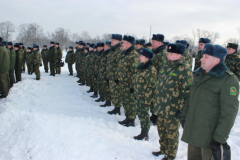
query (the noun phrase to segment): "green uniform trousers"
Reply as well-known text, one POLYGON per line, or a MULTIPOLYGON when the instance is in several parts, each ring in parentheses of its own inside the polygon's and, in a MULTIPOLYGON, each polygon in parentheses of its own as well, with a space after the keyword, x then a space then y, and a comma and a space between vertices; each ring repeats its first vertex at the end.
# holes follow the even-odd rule
POLYGON ((12 87, 15 82, 14 70, 10 70, 9 72, 10 84, 10 89, 12 87))
POLYGON ((98 92, 97 80, 97 76, 93 75, 92 74, 93 82, 93 88, 94 92, 98 92))
POLYGON ((158 120, 157 125, 158 132, 160 139, 159 141, 160 145, 160 149, 162 153, 167 155, 173 158, 173 159, 176 158, 177 150, 178 150, 179 136, 179 132, 180 120, 175 118, 174 119, 164 118, 160 117, 162 116, 158 116, 158 120))
POLYGON ((22 70, 20 69, 16 70, 15 71, 16 82, 18 82, 22 80, 21 75, 22 70))
POLYGON ((103 91, 104 99, 107 100, 111 101, 111 97, 109 87, 109 81, 108 83, 107 79, 103 79, 102 81, 102 85, 103 91))
POLYGON ((40 79, 40 75, 41 76, 39 67, 41 66, 37 65, 35 67, 34 65, 34 70, 36 77, 36 79, 40 79))
POLYGON ((97 84, 99 92, 99 95, 104 97, 104 95, 102 83, 102 79, 98 76, 97 77, 97 84))
POLYGON ((56 69, 56 73, 59 74, 61 74, 61 67, 59 67, 56 65, 55 64, 56 69))
POLYGON ((0 73, 0 91, 2 95, 3 96, 7 96, 9 91, 10 85, 9 73, 7 72, 2 72, 4 73, 0 73))
POLYGON ((49 69, 48 65, 48 61, 43 61, 45 73, 46 71, 47 73, 49 69))
POLYGON ((50 75, 56 76, 55 75, 55 63, 51 62, 50 63, 50 75))
POLYGON ((27 63, 28 73, 29 74, 33 72, 33 64, 31 63, 27 63))
POLYGON ((139 98, 141 99, 137 99, 137 113, 138 117, 140 120, 141 128, 146 131, 149 131, 150 127, 150 123, 149 110, 150 107, 145 105, 145 99, 143 98, 139 98))
POLYGON ((212 150, 210 149, 205 149, 193 146, 189 144, 188 145, 188 160, 210 160, 214 160, 213 156, 212 159, 210 159, 210 158, 212 154, 212 150))
POLYGON ((112 101, 114 107, 118 108, 121 107, 122 101, 121 94, 121 90, 120 83, 117 83, 113 80, 109 80, 109 85, 110 93, 112 101))
POLYGON ((22 71, 25 72, 25 62, 23 62, 22 67, 22 71))
POLYGON ((136 104, 134 96, 134 93, 130 93, 130 85, 125 83, 123 83, 119 82, 121 83, 121 87, 122 99, 124 109, 126 117, 127 115, 129 119, 135 119, 136 117, 136 104))
POLYGON ((72 67, 73 64, 68 63, 68 67, 70 74, 73 74, 73 65, 72 67))

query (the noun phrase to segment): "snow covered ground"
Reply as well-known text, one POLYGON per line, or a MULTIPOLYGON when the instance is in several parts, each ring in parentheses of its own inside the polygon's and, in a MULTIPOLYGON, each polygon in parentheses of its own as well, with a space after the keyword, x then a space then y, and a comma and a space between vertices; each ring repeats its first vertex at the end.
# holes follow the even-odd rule
MULTIPOLYGON (((49 76, 49 74, 43 72, 43 67, 41 67, 41 81, 34 81, 35 75, 22 74, 23 79, 22 82, 15 84, 11 90, 7 98, 0 100, 0 160, 27 160, 31 159, 36 160, 93 160, 97 159, 104 160, 148 160, 161 159, 163 156, 155 157, 150 152, 159 150, 158 136, 156 126, 151 126, 149 136, 149 141, 135 141, 132 137, 140 133, 140 123, 138 119, 136 121, 136 127, 124 127, 117 123, 125 118, 123 107, 121 110, 122 115, 108 115, 107 111, 112 110, 113 106, 104 108, 98 107, 104 102, 98 103, 89 96, 93 93, 86 93, 89 87, 81 87, 76 83, 77 77, 68 76, 67 64, 62 69, 62 74, 55 77, 49 76)), ((232 160, 238 160, 240 156, 240 115, 239 113, 229 138, 228 142, 232 148, 232 160)), ((187 160, 187 144, 181 141, 180 142, 177 156, 177 160, 187 160)), ((180 132, 180 138, 183 131, 181 127, 180 132)))

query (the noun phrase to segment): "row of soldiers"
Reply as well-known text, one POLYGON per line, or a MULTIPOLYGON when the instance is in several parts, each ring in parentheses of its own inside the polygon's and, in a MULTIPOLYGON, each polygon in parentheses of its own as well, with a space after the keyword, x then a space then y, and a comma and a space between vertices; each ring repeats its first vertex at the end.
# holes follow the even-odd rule
POLYGON ((186 40, 179 40, 174 43, 170 43, 164 42, 164 35, 160 34, 154 34, 152 38, 152 43, 147 43, 142 39, 135 41, 134 37, 125 35, 123 39, 121 34, 112 34, 111 41, 101 42, 94 44, 88 43, 86 44, 82 41, 76 42, 76 51, 74 57, 73 47, 70 47, 65 60, 68 65, 70 74, 72 74, 72 66, 75 60, 78 80, 80 86, 90 86, 89 93, 94 92, 91 97, 95 98, 99 97, 96 102, 106 101, 101 107, 111 106, 111 101, 115 109, 107 113, 112 114, 120 114, 120 107, 123 105, 126 117, 120 124, 128 127, 135 126, 134 122, 137 114, 141 123, 141 133, 133 138, 137 140, 149 140, 148 134, 150 127, 150 121, 157 126, 160 139, 160 151, 151 153, 156 156, 165 155, 163 160, 171 160, 176 158, 178 146, 179 128, 180 122, 183 127, 188 124, 182 140, 189 143, 188 150, 188 155, 189 159, 196 159, 205 157, 215 156, 211 148, 212 146, 226 145, 226 141, 234 122, 238 107, 238 101, 240 61, 239 55, 237 51, 238 45, 230 42, 225 50, 222 46, 210 44, 211 40, 207 38, 199 38, 199 51, 195 61, 194 72, 192 72, 192 58, 187 50, 188 44, 186 40), (219 111, 216 106, 225 108, 225 103, 229 104, 232 111, 222 110, 221 115, 227 117, 225 121, 229 126, 224 125, 217 131, 223 138, 214 137, 215 127, 210 128, 211 134, 206 135, 206 125, 198 131, 191 132, 197 126, 190 126, 189 122, 193 121, 199 123, 194 117, 200 117, 201 121, 214 115, 215 122, 211 125, 217 126, 219 117, 219 111), (194 102, 190 99, 190 88, 192 84, 199 85, 206 76, 209 80, 203 83, 203 88, 209 87, 207 90, 195 92, 194 95, 201 94, 200 98, 205 96, 209 101, 200 100, 199 104, 209 106, 213 105, 216 107, 208 110, 215 112, 205 113, 207 110, 198 109, 199 115, 192 117, 195 113, 190 108, 189 104, 199 101, 194 96, 194 102), (218 89, 224 85, 213 86, 220 83, 221 84, 225 80, 230 83, 225 84, 227 89, 226 91, 218 89), (220 93, 224 95, 221 106, 218 97, 220 93), (229 79, 220 80, 223 75, 229 79), (191 139, 197 135, 201 139, 191 139), (198 82, 194 81, 194 77, 198 78, 198 82), (150 118, 149 114, 149 109, 152 114, 150 118), (188 111, 192 113, 187 116, 188 111), (214 100, 215 104, 210 101, 214 100), (231 98, 231 102, 227 101, 231 98), (199 74, 201 75, 199 80, 199 74))

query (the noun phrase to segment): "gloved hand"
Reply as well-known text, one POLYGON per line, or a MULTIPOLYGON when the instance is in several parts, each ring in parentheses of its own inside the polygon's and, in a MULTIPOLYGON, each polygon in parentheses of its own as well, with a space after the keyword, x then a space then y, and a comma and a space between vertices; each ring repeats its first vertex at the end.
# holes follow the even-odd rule
POLYGON ((114 79, 115 83, 119 83, 119 80, 115 80, 114 79))
POLYGON ((186 120, 180 120, 182 128, 184 129, 185 121, 186 120))
POLYGON ((182 112, 181 111, 177 111, 176 116, 176 118, 180 120, 182 116, 182 112))
POLYGON ((130 93, 134 93, 134 89, 132 88, 130 88, 130 93))
POLYGON ((214 160, 221 160, 221 156, 223 155, 223 159, 228 160, 232 159, 231 158, 231 153, 230 146, 226 143, 222 144, 214 140, 213 139, 213 143, 211 145, 212 155, 214 158, 214 160))

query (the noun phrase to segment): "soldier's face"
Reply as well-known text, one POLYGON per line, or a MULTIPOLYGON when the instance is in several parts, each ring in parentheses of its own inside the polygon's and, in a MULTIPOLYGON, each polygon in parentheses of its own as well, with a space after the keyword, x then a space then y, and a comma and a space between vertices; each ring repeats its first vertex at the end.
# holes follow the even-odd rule
POLYGON ((152 40, 152 48, 155 49, 161 46, 162 44, 163 43, 155 40, 152 40))
POLYGON ((141 63, 145 63, 150 60, 149 59, 149 58, 146 57, 142 55, 141 54, 139 58, 141 63))
POLYGON ((13 47, 11 45, 7 45, 9 49, 10 48, 13 47))
POLYGON ((78 47, 80 45, 76 44, 75 43, 75 47, 78 47))
POLYGON ((180 59, 182 55, 180 54, 169 52, 168 53, 168 57, 167 55, 169 62, 171 60, 172 61, 180 59))
POLYGON ((89 47, 89 51, 93 51, 93 47, 89 47))
POLYGON ((46 49, 46 47, 43 48, 46 49))
POLYGON ((93 49, 95 53, 97 50, 96 48, 93 49))
POLYGON ((38 48, 33 48, 34 51, 38 50, 36 49, 38 48))
POLYGON ((199 50, 203 50, 205 45, 205 43, 199 43, 199 50))
POLYGON ((201 61, 201 67, 207 72, 209 72, 214 66, 220 62, 220 59, 209 55, 207 54, 203 54, 203 56, 200 61, 201 61))
POLYGON ((21 47, 23 47, 23 45, 18 45, 21 47))
POLYGON ((131 47, 131 43, 125 40, 123 40, 122 45, 123 50, 126 50, 131 47))
POLYGON ((85 49, 84 52, 87 53, 88 53, 88 50, 85 49))
POLYGON ((58 48, 58 45, 55 44, 55 48, 58 48))
POLYGON ((69 51, 72 51, 74 49, 70 48, 69 47, 69 51))
POLYGON ((82 49, 84 46, 82 45, 78 45, 78 48, 82 49))
POLYGON ((232 54, 236 52, 236 50, 232 48, 229 48, 228 46, 227 51, 228 49, 228 54, 232 54))
POLYGON ((51 43, 50 44, 51 47, 55 45, 51 43))
POLYGON ((120 41, 113 39, 111 39, 111 45, 114 46, 119 43, 120 43, 120 41))
POLYGON ((109 47, 106 43, 104 46, 104 51, 106 51, 110 49, 110 45, 109 47))
POLYGON ((99 52, 104 49, 102 48, 104 47, 97 47, 98 52, 99 52))
POLYGON ((138 49, 142 48, 143 46, 139 44, 137 44, 135 48, 138 49))
POLYGON ((31 52, 30 48, 29 50, 28 48, 28 52, 31 52))

